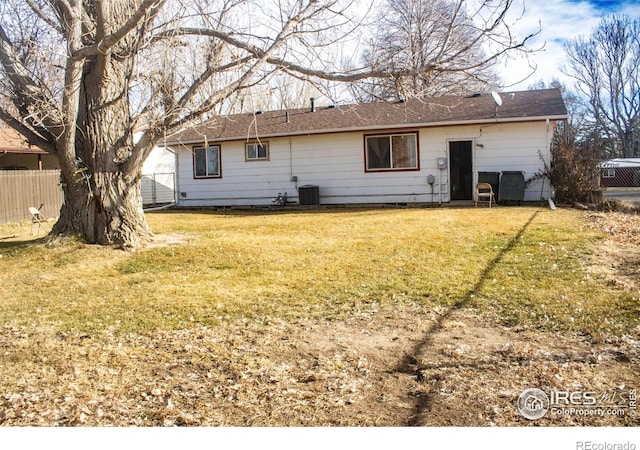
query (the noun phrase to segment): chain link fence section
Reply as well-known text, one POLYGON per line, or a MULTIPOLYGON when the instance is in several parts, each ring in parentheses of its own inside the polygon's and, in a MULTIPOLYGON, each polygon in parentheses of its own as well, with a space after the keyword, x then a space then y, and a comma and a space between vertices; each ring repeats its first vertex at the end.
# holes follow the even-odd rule
POLYGON ((618 158, 605 161, 599 165, 600 173, 600 186, 603 190, 603 195, 605 198, 616 199, 633 207, 640 209, 640 158, 618 158))

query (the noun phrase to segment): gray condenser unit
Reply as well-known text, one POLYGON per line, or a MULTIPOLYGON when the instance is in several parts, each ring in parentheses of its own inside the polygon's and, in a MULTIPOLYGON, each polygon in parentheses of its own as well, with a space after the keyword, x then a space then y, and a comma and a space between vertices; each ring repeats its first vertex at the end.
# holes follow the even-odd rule
POLYGON ((512 201, 517 201, 519 206, 524 199, 525 184, 524 173, 520 171, 503 171, 500 181, 499 190, 499 201, 503 202, 512 201))
POLYGON ((319 187, 314 185, 306 185, 298 187, 299 205, 319 205, 319 187))

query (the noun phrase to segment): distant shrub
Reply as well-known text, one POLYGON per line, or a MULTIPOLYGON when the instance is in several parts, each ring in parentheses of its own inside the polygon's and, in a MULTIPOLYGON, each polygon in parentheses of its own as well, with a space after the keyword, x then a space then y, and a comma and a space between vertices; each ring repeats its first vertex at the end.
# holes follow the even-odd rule
POLYGON ((599 203, 602 199, 599 183, 598 152, 592 147, 583 143, 571 145, 564 143, 560 143, 552 147, 552 166, 550 172, 551 181, 555 189, 555 197, 558 202, 565 203, 581 202, 592 203, 599 203))

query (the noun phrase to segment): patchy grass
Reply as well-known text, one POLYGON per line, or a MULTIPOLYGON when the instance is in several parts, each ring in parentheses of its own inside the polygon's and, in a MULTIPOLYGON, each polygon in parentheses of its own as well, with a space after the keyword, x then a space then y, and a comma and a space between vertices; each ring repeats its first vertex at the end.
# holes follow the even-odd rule
POLYGON ((603 331, 620 333, 626 331, 631 324, 637 324, 640 311, 640 294, 622 290, 592 275, 585 265, 591 244, 601 237, 591 228, 585 228, 581 223, 581 215, 577 215, 572 211, 564 211, 559 216, 549 212, 540 214, 505 247, 494 268, 483 278, 479 292, 473 302, 476 307, 494 309, 496 319, 508 325, 532 325, 545 329, 564 330, 593 334, 603 331))
POLYGON ((225 212, 169 212, 149 214, 149 220, 157 235, 183 235, 185 242, 151 248, 132 254, 76 243, 48 249, 36 240, 0 240, 0 269, 5 275, 0 311, 0 322, 25 324, 50 323, 61 329, 76 329, 91 333, 108 331, 144 333, 156 329, 179 329, 195 323, 210 325, 237 318, 339 317, 356 309, 414 301, 428 307, 471 306, 493 313, 499 322, 555 329, 568 329, 587 333, 624 328, 638 321, 638 297, 590 276, 582 262, 591 244, 601 238, 601 233, 585 228, 584 215, 577 211, 524 208, 498 208, 494 209, 387 209, 300 211, 285 213, 225 212))

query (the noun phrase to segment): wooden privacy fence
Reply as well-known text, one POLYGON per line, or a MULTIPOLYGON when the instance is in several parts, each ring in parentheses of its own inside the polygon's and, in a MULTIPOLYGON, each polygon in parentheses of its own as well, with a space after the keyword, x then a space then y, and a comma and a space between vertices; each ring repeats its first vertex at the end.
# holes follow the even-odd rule
POLYGON ((17 171, 0 171, 0 224, 19 222, 32 219, 28 208, 33 207, 37 208, 43 205, 41 212, 45 218, 57 218, 62 204, 63 197, 60 185, 60 170, 54 170, 19 170, 17 171))

